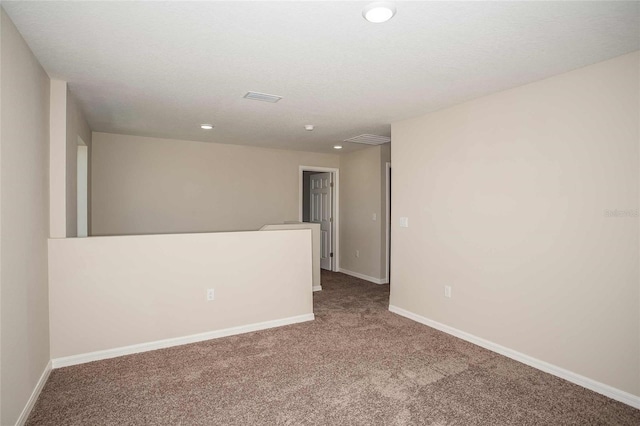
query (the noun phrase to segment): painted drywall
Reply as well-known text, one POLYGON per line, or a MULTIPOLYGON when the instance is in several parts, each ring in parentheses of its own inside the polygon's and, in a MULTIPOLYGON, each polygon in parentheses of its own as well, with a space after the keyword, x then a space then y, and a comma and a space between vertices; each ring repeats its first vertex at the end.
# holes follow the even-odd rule
POLYGON ((311 229, 282 231, 186 234, 55 239, 49 241, 50 314, 51 320, 51 355, 53 359, 122 347, 303 315, 312 313, 312 261, 311 229), (207 288, 215 289, 215 301, 206 301, 207 288))
MULTIPOLYGON (((65 81, 53 79, 51 83, 50 98, 50 142, 49 159, 50 213, 50 236, 54 238, 77 237, 77 155, 78 137, 82 140, 88 148, 90 160, 91 151, 92 134, 83 113, 65 81)), ((91 203, 89 202, 88 230, 91 230, 91 203)), ((88 200, 90 201, 91 187, 89 181, 88 190, 88 200)), ((91 168, 91 164, 89 160, 89 173, 91 168)))
POLYGON ((48 198, 49 81, 48 77, 4 11, 0 7, 1 23, 1 89, 0 202, 0 336, 0 353, 1 425, 15 424, 26 405, 49 361, 49 332, 47 278, 48 198))
POLYGON ((49 221, 49 234, 51 238, 63 238, 67 237, 66 197, 67 186, 66 181, 67 172, 66 168, 67 156, 67 97, 68 91, 66 82, 61 80, 53 79, 50 81, 49 136, 49 221))
POLYGON ((380 146, 381 151, 380 166, 380 171, 381 175, 380 182, 381 203, 380 226, 380 241, 381 247, 380 254, 381 278, 388 279, 387 262, 389 257, 387 245, 388 222, 387 201, 387 163, 391 163, 391 151, 392 147, 391 142, 380 146))
POLYGON ((640 297, 638 261, 639 119, 639 56, 638 52, 392 125, 393 144, 391 305, 401 308, 635 395, 640 395, 640 297), (444 298, 444 285, 453 286, 452 299, 444 298), (399 217, 409 217, 409 228, 399 228, 399 217))
POLYGON ((389 149, 388 145, 368 147, 355 152, 342 155, 340 159, 341 176, 340 181, 340 269, 380 280, 385 278, 385 265, 383 261, 385 248, 384 236, 385 232, 385 218, 384 167, 389 156, 389 149), (356 251, 359 251, 359 257, 356 257, 356 251))
MULTIPOLYGON (((78 138, 80 137, 88 148, 90 159, 91 157, 92 133, 81 109, 75 97, 67 85, 66 106, 66 161, 64 166, 66 174, 65 180, 66 188, 65 194, 66 202, 66 237, 73 237, 77 236, 77 154, 78 138)), ((91 212, 90 208, 91 204, 89 201, 88 206, 89 214, 88 229, 91 230, 91 212)), ((89 181, 88 187, 89 191, 88 201, 91 199, 91 186, 89 181)), ((89 161, 89 176, 91 176, 90 169, 91 165, 91 161, 89 161)))
POLYGON ((258 230, 264 224, 298 220, 299 206, 299 165, 338 167, 340 158, 336 155, 266 149, 253 147, 98 133, 94 133, 92 147, 92 235, 113 235, 246 230, 258 230))
POLYGON ((314 291, 321 290, 321 274, 320 270, 321 260, 320 231, 320 223, 287 223, 285 224, 272 224, 266 225, 261 228, 261 231, 279 230, 298 229, 311 229, 312 233, 312 270, 313 268, 312 277, 312 287, 314 291))

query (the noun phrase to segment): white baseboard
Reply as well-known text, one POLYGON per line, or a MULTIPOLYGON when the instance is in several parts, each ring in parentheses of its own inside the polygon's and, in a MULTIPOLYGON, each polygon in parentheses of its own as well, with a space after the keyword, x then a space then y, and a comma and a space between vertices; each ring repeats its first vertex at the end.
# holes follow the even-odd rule
POLYGON ((58 358, 52 360, 52 364, 53 368, 58 368, 111 358, 176 346, 204 341, 219 338, 283 326, 313 320, 315 319, 314 313, 302 315, 241 326, 208 332, 186 336, 110 349, 88 353, 58 358))
POLYGON ((313 286, 312 291, 314 292, 318 291, 322 291, 322 286, 320 285, 315 285, 317 286, 313 286))
POLYGON ((25 424, 40 394, 49 376, 52 369, 52 361, 50 360, 46 366, 33 391, 26 405, 20 415, 16 423, 16 426, 21 426, 25 424))
POLYGON ((368 281, 372 282, 376 284, 386 284, 388 283, 386 279, 382 278, 376 278, 369 276, 356 272, 351 271, 344 269, 338 269, 338 272, 368 281))
POLYGON ((578 385, 638 409, 640 409, 640 397, 586 377, 554 365, 473 335, 408 311, 393 305, 389 305, 389 311, 454 336, 510 358, 537 369, 561 378, 578 385))

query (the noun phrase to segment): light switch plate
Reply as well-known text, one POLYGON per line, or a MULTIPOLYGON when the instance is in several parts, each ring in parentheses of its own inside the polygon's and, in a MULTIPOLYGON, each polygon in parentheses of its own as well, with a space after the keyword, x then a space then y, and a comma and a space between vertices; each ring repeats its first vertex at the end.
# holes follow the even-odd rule
POLYGON ((409 217, 400 217, 400 227, 404 227, 407 228, 409 227, 408 218, 409 217))
POLYGON ((445 297, 450 298, 452 297, 452 287, 447 285, 445 285, 444 288, 444 293, 445 297))

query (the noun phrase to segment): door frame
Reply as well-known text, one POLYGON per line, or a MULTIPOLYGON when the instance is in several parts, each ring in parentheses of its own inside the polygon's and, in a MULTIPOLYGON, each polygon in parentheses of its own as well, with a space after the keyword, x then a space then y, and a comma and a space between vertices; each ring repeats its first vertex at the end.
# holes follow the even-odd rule
POLYGON ((301 223, 303 219, 303 172, 328 172, 332 174, 332 181, 334 184, 332 194, 332 216, 333 220, 332 233, 332 251, 334 254, 332 264, 332 271, 336 272, 339 271, 339 215, 339 168, 333 168, 299 165, 299 197, 298 201, 299 207, 299 214, 298 219, 301 223))

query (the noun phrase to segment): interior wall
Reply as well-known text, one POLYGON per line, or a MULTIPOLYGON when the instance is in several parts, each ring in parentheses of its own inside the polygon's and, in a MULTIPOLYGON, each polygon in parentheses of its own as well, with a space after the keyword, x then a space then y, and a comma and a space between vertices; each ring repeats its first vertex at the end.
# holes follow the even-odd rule
POLYGON ((391 163, 391 154, 392 144, 388 143, 380 146, 381 151, 380 166, 379 164, 381 174, 380 181, 380 195, 381 193, 380 206, 381 211, 380 218, 380 240, 381 248, 380 252, 381 278, 387 278, 387 262, 388 258, 387 247, 387 222, 388 224, 386 203, 387 191, 387 163, 391 163))
POLYGON ((383 191, 385 176, 383 170, 384 165, 388 159, 390 151, 389 144, 369 147, 350 153, 341 155, 340 160, 340 269, 380 280, 385 279, 385 263, 380 261, 384 258, 385 245, 384 240, 385 228, 385 196, 383 191), (355 255, 358 250, 359 256, 355 255))
MULTIPOLYGON (((89 155, 89 160, 91 157, 92 135, 91 130, 80 108, 74 95, 67 87, 66 106, 66 161, 65 165, 66 175, 66 190, 65 194, 66 202, 66 237, 77 237, 77 156, 78 136, 82 139, 88 147, 89 155)), ((91 202, 91 186, 89 181, 88 190, 88 205, 89 215, 88 223, 89 235, 91 235, 91 202)), ((89 161, 89 177, 91 174, 91 161, 89 161)))
POLYGON ((15 424, 49 362, 49 330, 47 276, 48 198, 49 81, 48 77, 4 11, 0 7, 1 23, 0 74, 1 78, 0 183, 0 352, 1 425, 15 424))
POLYGON ((281 230, 304 229, 311 229, 312 233, 312 257, 313 279, 312 286, 313 291, 317 291, 321 290, 321 266, 320 268, 321 260, 320 229, 320 223, 288 223, 286 224, 269 224, 262 227, 261 231, 281 230))
POLYGON ((635 395, 640 395, 640 294, 638 262, 639 100, 639 56, 637 52, 511 90, 480 98, 457 106, 393 124, 393 224, 391 305, 455 328, 635 395), (409 217, 409 228, 399 228, 399 217, 409 217), (452 286, 452 299, 444 298, 444 285, 452 286))
POLYGON ((256 230, 265 224, 299 220, 299 166, 339 167, 339 155, 267 149, 243 146, 99 133, 94 132, 92 147, 92 235, 113 235, 248 230, 256 230))
POLYGON ((66 165, 67 161, 67 82, 51 78, 50 83, 50 93, 49 150, 49 234, 51 238, 65 238, 67 234, 67 214, 66 199, 67 185, 66 181, 67 175, 66 165))
POLYGON ((53 239, 49 241, 49 265, 51 312, 51 357, 55 359, 249 325, 304 316, 309 320, 313 318, 312 288, 312 229, 244 232, 53 239), (214 289, 214 300, 207 301, 207 289, 214 289))

